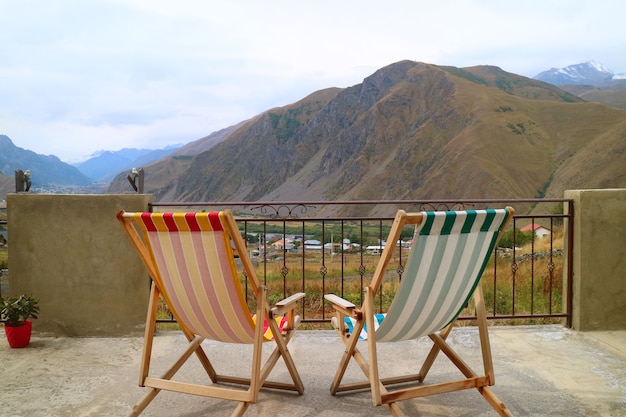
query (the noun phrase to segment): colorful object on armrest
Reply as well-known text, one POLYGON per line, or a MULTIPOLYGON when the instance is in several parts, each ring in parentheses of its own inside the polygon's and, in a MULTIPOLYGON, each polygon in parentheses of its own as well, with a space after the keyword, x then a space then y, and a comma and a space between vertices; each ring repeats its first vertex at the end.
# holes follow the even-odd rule
MULTIPOLYGON (((344 320, 348 333, 352 334, 357 320, 353 318, 345 316, 344 320)), ((377 330, 380 325, 383 321, 386 315, 387 314, 374 314, 375 324, 375 330, 377 330)), ((359 335, 359 340, 367 340, 367 336, 368 332, 366 324, 364 325, 362 330, 359 335)))
MULTIPOLYGON (((284 329, 288 322, 288 320, 286 316, 280 316, 274 318, 282 334, 284 334, 287 329, 284 329)), ((274 339, 274 337, 268 323, 265 319, 264 324, 264 338, 269 341, 274 339)), ((253 322, 256 324, 256 314, 253 314, 252 317, 253 322)))

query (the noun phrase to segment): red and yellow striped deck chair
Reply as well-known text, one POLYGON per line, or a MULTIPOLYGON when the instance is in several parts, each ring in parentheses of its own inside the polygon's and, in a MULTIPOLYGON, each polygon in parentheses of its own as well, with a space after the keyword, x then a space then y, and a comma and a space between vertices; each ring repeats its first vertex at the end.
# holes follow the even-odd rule
POLYGON ((394 416, 405 416, 397 402, 404 400, 465 389, 476 388, 501 416, 511 416, 510 412, 489 387, 495 383, 482 288, 480 284, 481 276, 502 232, 514 214, 514 210, 509 207, 503 209, 409 213, 399 210, 396 216, 370 285, 366 288, 365 299, 361 308, 333 294, 324 295, 337 311, 333 323, 345 345, 346 349, 331 386, 331 393, 370 388, 374 406, 387 405, 394 416), (435 343, 418 373, 380 378, 379 371, 380 359, 377 352, 379 344, 420 338, 426 335, 435 343), (475 373, 446 340, 457 319, 473 294, 483 360, 484 374, 475 373), (375 314, 374 301, 384 280, 392 256, 404 225, 415 225, 414 238, 398 288, 386 314, 375 314), (422 384, 440 351, 444 353, 462 374, 460 379, 434 384, 422 384), (348 364, 353 358, 368 379, 364 382, 342 383, 348 364), (367 354, 362 354, 357 347, 358 340, 367 340, 367 354), (386 386, 405 383, 405 386, 389 391, 386 386))
POLYGON ((152 284, 141 365, 139 385, 151 389, 135 406, 128 416, 138 416, 161 390, 167 390, 239 402, 231 416, 242 416, 249 404, 257 402, 259 388, 266 387, 303 393, 303 385, 287 346, 300 320, 295 314, 296 303, 305 293, 298 293, 270 307, 267 302, 266 288, 260 284, 231 211, 210 213, 128 213, 121 210, 117 216, 152 278, 152 284), (189 342, 187 349, 161 377, 150 376, 150 361, 155 330, 157 309, 160 296, 164 299, 189 342), (227 343, 253 344, 250 379, 217 374, 201 345, 205 338, 227 343), (172 377, 194 352, 213 383, 206 385, 172 381, 172 377), (256 314, 251 314, 237 273, 232 241, 250 285, 256 296, 256 314), (269 374, 281 356, 293 381, 288 383, 267 381, 269 374), (265 341, 276 347, 262 367, 262 346, 265 341))

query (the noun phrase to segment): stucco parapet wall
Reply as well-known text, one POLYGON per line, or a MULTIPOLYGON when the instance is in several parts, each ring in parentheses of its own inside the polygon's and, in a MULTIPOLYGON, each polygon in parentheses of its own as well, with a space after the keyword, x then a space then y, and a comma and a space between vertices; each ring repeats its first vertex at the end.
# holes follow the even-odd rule
POLYGON ((572 263, 573 275, 573 298, 572 319, 573 327, 578 330, 626 330, 626 189, 601 189, 597 190, 567 190, 563 196, 574 200, 574 222, 572 263))
POLYGON ((18 193, 7 195, 8 226, 10 235, 9 265, 10 271, 9 293, 14 294, 29 293, 39 298, 41 310, 38 320, 34 320, 34 331, 64 336, 120 336, 143 332, 149 289, 148 275, 115 217, 120 208, 130 211, 146 211, 153 198, 146 194, 69 195, 18 193))

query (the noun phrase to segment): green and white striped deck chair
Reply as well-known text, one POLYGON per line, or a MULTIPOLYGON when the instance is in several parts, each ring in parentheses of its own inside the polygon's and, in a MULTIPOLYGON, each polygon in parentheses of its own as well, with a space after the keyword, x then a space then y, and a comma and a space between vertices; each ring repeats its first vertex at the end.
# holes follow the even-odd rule
POLYGON ((409 213, 398 211, 370 285, 365 289, 365 298, 361 308, 333 294, 328 294, 324 297, 331 302, 336 312, 332 322, 347 347, 331 385, 331 395, 346 391, 370 388, 374 405, 387 404, 393 416, 404 416, 397 401, 476 387, 500 415, 511 415, 509 411, 488 387, 495 383, 482 289, 479 284, 481 276, 502 232, 515 212, 511 207, 503 209, 409 213), (419 373, 387 378, 379 378, 379 359, 377 355, 377 344, 419 338, 428 335, 434 344, 419 373), (477 375, 446 342, 453 325, 473 294, 475 303, 485 375, 477 375), (415 233, 402 278, 392 302, 386 314, 375 314, 374 300, 380 288, 403 227, 415 224, 415 233), (444 352, 465 377, 459 380, 428 385, 422 384, 440 350, 444 352), (341 383, 351 358, 355 360, 368 380, 361 383, 341 383), (367 356, 359 352, 357 341, 367 339, 367 356), (386 385, 409 383, 409 387, 388 391, 386 385))
POLYGON ((243 241, 231 212, 227 210, 213 213, 127 213, 121 210, 117 216, 152 278, 151 294, 147 318, 139 385, 151 389, 134 407, 129 416, 138 416, 161 390, 167 390, 239 402, 231 416, 242 416, 249 404, 256 403, 261 386, 303 393, 303 385, 287 346, 300 320, 295 314, 296 303, 304 294, 296 294, 278 303, 273 308, 268 307, 266 289, 259 282, 243 241), (161 377, 149 376, 158 302, 162 296, 189 342, 185 351, 161 377), (217 374, 201 345, 205 338, 227 343, 240 343, 253 345, 250 366, 250 379, 217 374), (172 377, 194 352, 213 383, 209 385, 172 381, 172 377), (251 314, 238 276, 232 242, 249 283, 256 296, 256 314, 251 314), (267 381, 267 377, 281 356, 293 381, 288 383, 267 381), (263 342, 272 343, 276 347, 261 368, 263 342), (241 388, 232 384, 247 386, 241 388))

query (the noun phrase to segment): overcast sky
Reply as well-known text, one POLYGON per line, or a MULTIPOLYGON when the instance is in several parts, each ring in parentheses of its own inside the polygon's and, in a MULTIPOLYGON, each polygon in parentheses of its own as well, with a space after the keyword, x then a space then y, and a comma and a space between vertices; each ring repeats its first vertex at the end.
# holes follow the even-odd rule
POLYGON ((38 153, 55 155, 65 162, 77 162, 100 150, 118 150, 125 147, 159 149, 171 144, 187 143, 276 107, 290 104, 317 90, 329 87, 346 87, 357 84, 378 69, 403 59, 460 67, 488 64, 500 67, 505 71, 532 77, 545 70, 595 60, 616 73, 626 72, 625 0, 424 1, 314 0, 223 0, 219 1, 155 0, 24 1, 0 0, 0 133, 9 136, 15 145, 38 153))

